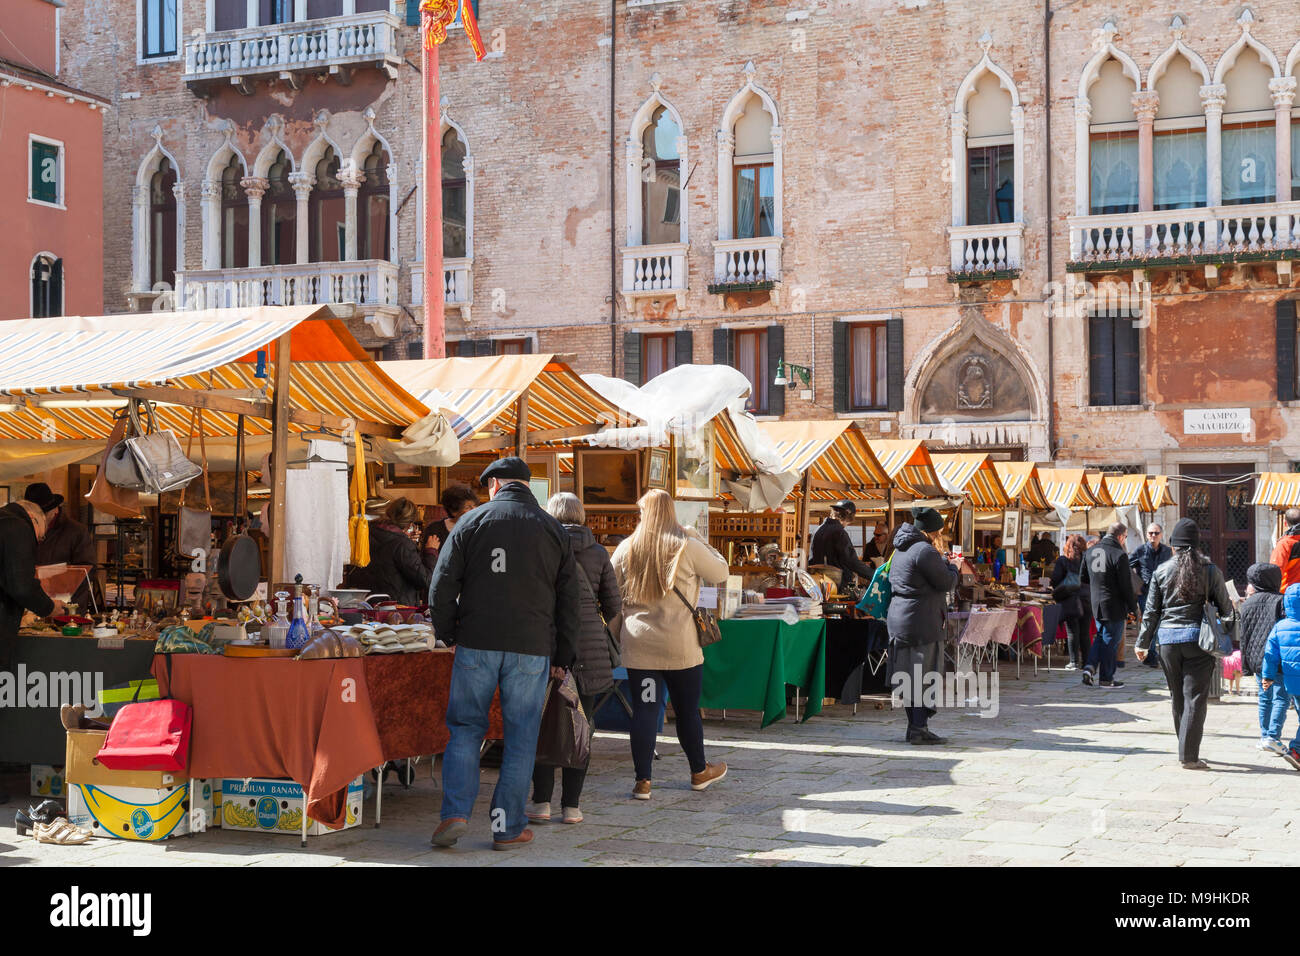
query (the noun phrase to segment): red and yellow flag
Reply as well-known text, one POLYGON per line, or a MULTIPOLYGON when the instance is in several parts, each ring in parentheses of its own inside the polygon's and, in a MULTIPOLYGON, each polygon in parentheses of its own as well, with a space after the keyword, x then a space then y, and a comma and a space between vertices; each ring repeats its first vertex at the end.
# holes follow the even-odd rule
POLYGON ((463 25, 476 55, 476 60, 481 61, 485 56, 486 52, 470 0, 421 0, 420 5, 425 48, 430 50, 447 40, 447 28, 454 23, 459 8, 463 25))

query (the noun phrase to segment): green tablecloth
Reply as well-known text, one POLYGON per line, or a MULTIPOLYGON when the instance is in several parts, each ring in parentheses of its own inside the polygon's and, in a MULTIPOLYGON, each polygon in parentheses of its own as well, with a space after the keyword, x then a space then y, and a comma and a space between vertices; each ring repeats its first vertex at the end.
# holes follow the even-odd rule
POLYGON ((704 649, 703 685, 700 706, 709 709, 762 710, 762 728, 786 716, 785 684, 791 684, 807 691, 808 703, 805 719, 820 713, 825 692, 825 621, 809 620, 790 625, 780 621, 762 620, 732 621, 719 621, 723 639, 704 649))

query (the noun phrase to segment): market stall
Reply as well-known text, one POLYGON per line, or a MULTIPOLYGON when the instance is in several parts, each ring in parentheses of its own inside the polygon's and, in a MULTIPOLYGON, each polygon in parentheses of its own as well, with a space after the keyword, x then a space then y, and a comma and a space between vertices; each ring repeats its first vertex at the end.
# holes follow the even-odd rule
POLYGON ((780 620, 720 621, 723 639, 704 649, 705 662, 700 706, 704 709, 738 709, 762 711, 761 727, 766 727, 784 717, 787 711, 786 686, 791 685, 804 691, 808 702, 804 720, 820 713, 826 688, 825 649, 826 622, 821 620, 800 621, 792 624, 780 620))

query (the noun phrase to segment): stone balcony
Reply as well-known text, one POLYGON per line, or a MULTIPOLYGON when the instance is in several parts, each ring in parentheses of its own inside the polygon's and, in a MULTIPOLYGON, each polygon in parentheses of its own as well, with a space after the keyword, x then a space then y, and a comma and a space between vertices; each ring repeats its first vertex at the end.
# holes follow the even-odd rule
POLYGON ((245 93, 252 93, 255 80, 282 79, 297 89, 310 75, 333 75, 347 85, 353 70, 364 68, 384 69, 395 80, 401 60, 398 49, 399 18, 388 12, 374 12, 209 33, 197 33, 184 46, 185 82, 200 94, 216 84, 232 84, 245 93))
POLYGON ((949 280, 956 283, 1018 277, 1023 265, 1023 237, 1024 225, 1020 223, 999 223, 983 225, 949 227, 950 255, 949 280))
POLYGON ((708 285, 708 292, 724 298, 729 294, 752 292, 766 292, 774 303, 779 301, 778 286, 781 280, 781 263, 783 238, 779 236, 745 239, 718 240, 713 243, 714 255, 714 281, 708 285))
POLYGON ((688 285, 688 260, 689 244, 673 243, 622 248, 622 277, 621 292, 627 307, 631 311, 637 298, 663 299, 674 297, 679 310, 685 310, 688 285))
POLYGON ((1215 279, 1217 266, 1231 263, 1278 262, 1279 274, 1291 275, 1290 261, 1300 256, 1300 201, 1268 204, 1247 204, 1103 215, 1069 217, 1070 254, 1067 270, 1081 273, 1138 269, 1205 266, 1207 278, 1215 279))
MULTIPOLYGON (((460 310, 463 322, 469 323, 473 301, 473 258, 444 258, 443 265, 444 303, 446 308, 455 308, 460 310)), ((423 289, 424 274, 422 261, 410 263, 411 285, 412 290, 411 301, 412 307, 422 307, 424 302, 423 289)))
POLYGON ((183 309, 250 307, 269 305, 354 305, 363 320, 382 338, 393 336, 400 307, 398 292, 398 266, 386 260, 359 260, 344 262, 325 262, 213 270, 188 270, 177 273, 177 303, 183 309))

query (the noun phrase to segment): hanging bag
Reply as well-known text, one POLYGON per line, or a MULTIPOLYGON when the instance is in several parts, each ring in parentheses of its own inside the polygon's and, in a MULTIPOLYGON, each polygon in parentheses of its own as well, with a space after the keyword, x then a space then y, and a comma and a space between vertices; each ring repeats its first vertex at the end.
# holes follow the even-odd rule
POLYGON ((583 710, 573 674, 567 672, 563 680, 550 679, 540 725, 535 761, 536 765, 577 769, 585 768, 589 761, 592 730, 588 717, 583 710))
POLYGON ((722 640, 720 628, 714 615, 706 609, 693 606, 675 585, 671 588, 691 613, 696 630, 699 646, 703 648, 722 640))
POLYGON ((149 492, 160 494, 183 487, 202 473, 202 469, 185 456, 174 433, 167 429, 158 429, 152 406, 147 400, 132 404, 132 414, 137 434, 124 442, 134 458, 141 479, 149 492), (149 424, 148 433, 141 428, 138 413, 134 408, 137 403, 145 408, 149 424))
POLYGON ((1205 573, 1206 578, 1204 607, 1198 643, 1201 649, 1217 658, 1228 657, 1233 651, 1233 639, 1231 627, 1235 621, 1225 622, 1219 615, 1210 593, 1209 568, 1205 573))
POLYGON ((106 448, 90 490, 85 498, 96 510, 116 518, 141 518, 143 515, 138 502, 138 491, 121 487, 113 483, 107 473, 108 462, 113 451, 125 438, 128 425, 127 416, 118 418, 110 435, 106 448))
MULTIPOLYGON (((133 702, 122 707, 113 718, 104 743, 96 756, 101 764, 111 770, 133 770, 181 773, 188 768, 188 754, 192 725, 192 712, 188 703, 170 698, 140 702, 138 698, 145 682, 141 681, 136 690, 133 702)), ((166 657, 170 684, 171 661, 166 657)))
POLYGON ((889 575, 892 564, 892 553, 890 558, 875 571, 864 595, 857 605, 857 609, 864 612, 869 616, 877 620, 885 620, 890 602, 892 598, 892 588, 889 581, 889 575))
POLYGON ((211 543, 212 508, 202 410, 197 407, 193 413, 186 455, 191 454, 196 424, 198 431, 203 462, 202 472, 207 510, 186 507, 187 487, 181 489, 178 510, 177 533, 177 551, 188 564, 192 559, 195 550, 200 550, 206 555, 211 543))
MULTIPOLYGON (((136 402, 133 398, 127 404, 127 416, 123 423, 124 429, 119 440, 110 444, 104 465, 106 481, 115 487, 136 492, 147 491, 143 476, 128 443, 130 439, 139 434, 141 427, 136 402)), ((120 434, 115 428, 114 435, 120 434)))

